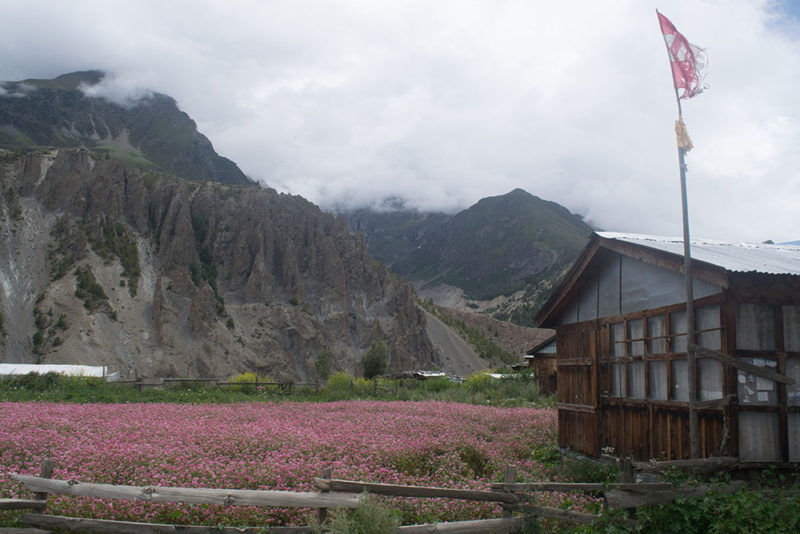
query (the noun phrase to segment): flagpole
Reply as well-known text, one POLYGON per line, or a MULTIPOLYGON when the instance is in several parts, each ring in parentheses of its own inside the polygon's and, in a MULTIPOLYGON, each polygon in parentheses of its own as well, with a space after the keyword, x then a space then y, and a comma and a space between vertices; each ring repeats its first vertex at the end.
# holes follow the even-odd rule
MULTIPOLYGON (((695 352, 689 348, 695 343, 695 326, 693 298, 693 288, 691 266, 691 254, 688 209, 685 154, 687 149, 678 141, 678 151, 680 175, 682 215, 684 251, 685 298, 686 302, 687 340, 687 367, 690 451, 690 458, 699 458, 698 431, 696 406, 697 394, 697 376, 695 352)), ((679 120, 682 125, 682 109, 677 84, 674 85, 679 120)), ((666 37, 662 30, 662 34, 672 69, 672 58, 666 37)), ((656 9, 657 15, 661 14, 656 9)), ((673 81, 675 80, 673 71, 673 81)))
MULTIPOLYGON (((685 154, 686 150, 680 145, 678 151, 679 158, 683 225, 684 259, 687 335, 687 371, 689 406, 689 430, 691 458, 699 458, 699 453, 696 405, 697 395, 697 377, 695 352, 691 348, 695 342, 695 326, 693 298, 693 288, 691 266, 691 254, 688 209, 686 174, 685 154)), ((678 98, 679 117, 681 121, 680 102, 678 98)))

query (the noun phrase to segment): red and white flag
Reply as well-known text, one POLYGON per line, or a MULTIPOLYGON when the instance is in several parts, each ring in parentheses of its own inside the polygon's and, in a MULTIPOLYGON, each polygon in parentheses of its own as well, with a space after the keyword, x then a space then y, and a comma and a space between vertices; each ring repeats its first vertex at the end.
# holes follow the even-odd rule
POLYGON ((668 50, 675 90, 683 89, 683 93, 678 96, 682 99, 688 99, 702 92, 706 87, 704 83, 705 71, 707 60, 704 50, 690 43, 675 27, 667 18, 657 11, 660 26, 668 50))

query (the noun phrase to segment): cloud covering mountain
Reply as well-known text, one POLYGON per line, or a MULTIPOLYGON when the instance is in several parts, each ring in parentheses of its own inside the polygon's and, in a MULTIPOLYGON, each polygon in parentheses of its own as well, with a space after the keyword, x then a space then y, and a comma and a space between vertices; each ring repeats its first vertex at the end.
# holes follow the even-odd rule
POLYGON ((608 230, 666 234, 680 234, 680 199, 673 123, 677 114, 667 61, 654 10, 656 6, 694 43, 706 48, 710 60, 709 91, 684 104, 684 117, 696 148, 688 155, 691 220, 694 235, 731 240, 792 240, 800 226, 800 116, 795 89, 800 85, 800 33, 796 1, 732 0, 724 2, 670 1, 457 2, 276 1, 108 3, 1 0, 0 42, 4 51, 0 79, 50 78, 65 72, 98 68, 115 73, 104 94, 123 99, 144 87, 172 95, 210 138, 218 152, 236 162, 247 175, 327 207, 376 205, 388 197, 402 198, 409 207, 453 212, 486 197, 521 188, 561 204, 608 230))

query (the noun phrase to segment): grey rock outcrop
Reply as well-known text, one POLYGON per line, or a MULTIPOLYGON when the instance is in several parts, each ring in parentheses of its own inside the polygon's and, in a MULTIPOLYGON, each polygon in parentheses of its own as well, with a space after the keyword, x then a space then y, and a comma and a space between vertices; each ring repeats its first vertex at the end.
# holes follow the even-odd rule
POLYGON ((220 376, 255 370, 279 379, 314 380, 314 359, 325 349, 333 354, 333 369, 357 372, 361 357, 375 339, 384 339, 391 349, 390 370, 438 367, 437 355, 425 332, 425 318, 415 303, 413 289, 371 258, 361 235, 352 235, 344 219, 325 213, 306 200, 253 185, 240 186, 193 182, 132 167, 116 159, 102 159, 81 148, 60 149, 23 155, 0 150, 0 308, 2 315, 1 361, 100 364, 127 375, 220 376))

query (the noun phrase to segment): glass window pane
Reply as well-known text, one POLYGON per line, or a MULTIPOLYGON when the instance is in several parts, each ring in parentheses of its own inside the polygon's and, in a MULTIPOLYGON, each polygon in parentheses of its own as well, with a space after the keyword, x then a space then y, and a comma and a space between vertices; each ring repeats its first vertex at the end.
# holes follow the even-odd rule
POLYGON ((625 397, 626 395, 625 364, 612 364, 611 369, 611 397, 625 397))
POLYGON ((671 352, 676 353, 686 352, 687 348, 686 327, 687 322, 686 311, 681 311, 670 313, 671 352))
POLYGON ((718 305, 700 307, 696 309, 696 323, 698 333, 696 337, 697 344, 703 347, 713 350, 721 350, 720 312, 718 305), (712 331, 701 332, 704 330, 710 330, 712 331))
POLYGON ((645 398, 645 388, 644 361, 639 361, 637 362, 633 362, 629 364, 630 383, 630 391, 628 397, 633 398, 641 399, 645 398))
POLYGON ((648 362, 649 382, 649 391, 648 398, 658 400, 667 400, 667 361, 652 361, 648 362))
POLYGON ((700 382, 700 389, 698 393, 699 400, 706 400, 719 399, 723 397, 723 365, 718 361, 702 358, 704 359, 697 359, 697 365, 700 382))
POLYGON ((650 338, 647 343, 648 354, 662 354, 666 353, 666 325, 665 316, 661 315, 650 317, 647 320, 648 339, 650 338))
POLYGON ((671 400, 688 401, 688 368, 686 360, 671 360, 672 381, 671 400))
POLYGON ((800 413, 788 413, 788 430, 789 452, 789 462, 796 462, 800 461, 800 413))
POLYGON ((625 355, 625 327, 624 323, 615 323, 610 325, 610 329, 611 355, 614 357, 621 357, 625 355))
POLYGON ((800 305, 785 305, 783 311, 784 346, 786 351, 791 352, 800 352, 800 305))
POLYGON ((776 350, 775 341, 775 326, 773 309, 772 305, 756 303, 737 303, 736 308, 736 350, 755 350, 772 351, 776 350))
MULTIPOLYGON (((740 404, 761 405, 777 405, 777 391, 776 382, 766 378, 762 378, 752 374, 739 370, 737 376, 738 395, 740 404)), ((776 361, 762 358, 741 358, 742 361, 761 367, 765 367, 773 371, 778 367, 776 361)))
POLYGON ((786 363, 786 375, 795 379, 795 384, 786 386, 787 390, 787 404, 796 406, 800 405, 800 358, 787 358, 786 363))
POLYGON ((640 356, 644 354, 644 324, 643 319, 636 319, 628 322, 630 345, 630 355, 635 356, 640 356))

